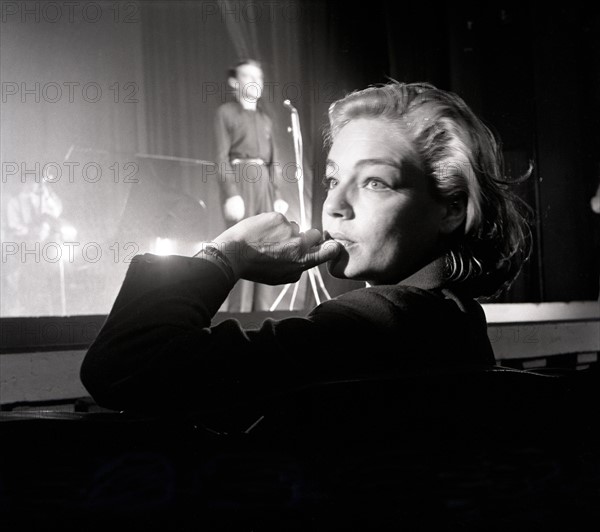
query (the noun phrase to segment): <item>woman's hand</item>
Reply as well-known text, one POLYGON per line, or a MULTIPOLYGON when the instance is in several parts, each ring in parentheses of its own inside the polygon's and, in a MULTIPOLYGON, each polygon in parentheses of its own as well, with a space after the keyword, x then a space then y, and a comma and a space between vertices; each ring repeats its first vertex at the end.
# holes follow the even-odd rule
POLYGON ((237 277, 265 284, 274 285, 295 282, 300 278, 302 272, 336 257, 342 249, 342 245, 332 239, 324 242, 320 230, 310 229, 301 233, 297 223, 288 221, 286 217, 279 213, 272 212, 257 215, 243 220, 225 231, 214 240, 214 244, 227 256, 237 277))

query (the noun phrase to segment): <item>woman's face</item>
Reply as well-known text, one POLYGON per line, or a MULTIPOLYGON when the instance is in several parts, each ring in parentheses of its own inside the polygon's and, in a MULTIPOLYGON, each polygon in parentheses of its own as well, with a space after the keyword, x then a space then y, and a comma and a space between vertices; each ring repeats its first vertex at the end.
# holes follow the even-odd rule
POLYGON ((410 143, 397 126, 378 119, 359 118, 351 121, 338 132, 329 153, 326 180, 328 191, 322 214, 323 229, 333 238, 343 244, 344 248, 337 258, 328 263, 329 272, 336 277, 364 280, 374 284, 394 284, 407 277, 434 259, 440 252, 440 225, 447 209, 431 195, 428 179, 420 169, 420 163, 410 143))

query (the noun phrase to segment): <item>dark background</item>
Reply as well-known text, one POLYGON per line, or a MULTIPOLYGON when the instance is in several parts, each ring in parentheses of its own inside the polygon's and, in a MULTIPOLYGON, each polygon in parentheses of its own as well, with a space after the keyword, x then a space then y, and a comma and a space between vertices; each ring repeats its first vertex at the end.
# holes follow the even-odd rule
MULTIPOLYGON (((346 9, 329 10, 339 45, 336 60, 340 79, 352 79, 356 87, 386 80, 387 75, 401 81, 430 81, 439 87, 457 92, 502 139, 507 174, 516 177, 524 173, 530 161, 534 169, 531 180, 517 188, 520 194, 534 210, 534 252, 529 263, 511 290, 496 301, 502 302, 586 300, 598 298, 599 217, 591 210, 589 202, 600 182, 600 55, 598 10, 578 8, 575 4, 556 8, 530 6, 525 3, 453 3, 443 10, 424 3, 370 2, 368 11, 351 1, 346 9)), ((323 195, 315 194, 315 209, 323 195)), ((320 160, 321 154, 315 150, 314 158, 320 160)))

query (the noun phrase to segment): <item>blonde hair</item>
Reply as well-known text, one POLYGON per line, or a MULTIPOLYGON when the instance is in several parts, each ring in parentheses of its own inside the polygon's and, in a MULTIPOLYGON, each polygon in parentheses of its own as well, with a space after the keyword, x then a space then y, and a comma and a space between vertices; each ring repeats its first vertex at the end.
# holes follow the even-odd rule
MULTIPOLYGON (((377 118, 398 125, 412 143, 426 174, 432 178, 433 191, 438 197, 447 199, 462 197, 466 199, 466 219, 460 234, 457 233, 446 255, 446 284, 459 286, 474 297, 492 296, 509 287, 520 271, 531 250, 531 233, 526 218, 527 206, 509 189, 514 182, 504 178, 502 154, 499 143, 492 133, 458 95, 438 89, 429 83, 402 83, 393 81, 387 84, 353 92, 329 106, 329 129, 326 133, 326 145, 330 145, 340 129, 355 118, 377 118)), ((530 176, 531 169, 519 182, 530 176)))

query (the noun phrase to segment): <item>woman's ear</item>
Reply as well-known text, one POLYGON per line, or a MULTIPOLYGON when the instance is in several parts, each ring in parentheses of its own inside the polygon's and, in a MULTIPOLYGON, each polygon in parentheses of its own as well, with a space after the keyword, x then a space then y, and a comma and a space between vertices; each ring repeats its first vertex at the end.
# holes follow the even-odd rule
POLYGON ((458 196, 453 196, 445 201, 445 213, 442 218, 440 225, 440 231, 442 234, 449 235, 453 233, 465 223, 467 208, 467 198, 462 195, 458 196))
POLYGON ((228 85, 233 89, 237 89, 239 83, 236 77, 229 77, 228 80, 228 85))

